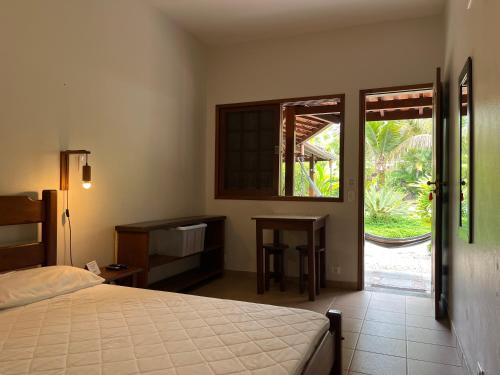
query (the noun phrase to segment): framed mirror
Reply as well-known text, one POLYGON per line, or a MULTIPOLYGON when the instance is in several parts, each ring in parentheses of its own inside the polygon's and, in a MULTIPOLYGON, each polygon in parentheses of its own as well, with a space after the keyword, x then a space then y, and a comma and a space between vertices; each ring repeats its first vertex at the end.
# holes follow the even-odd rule
POLYGON ((459 194, 459 236, 468 243, 472 243, 473 237, 473 127, 474 123, 473 110, 472 59, 469 57, 463 69, 459 79, 459 99, 460 153, 459 194))

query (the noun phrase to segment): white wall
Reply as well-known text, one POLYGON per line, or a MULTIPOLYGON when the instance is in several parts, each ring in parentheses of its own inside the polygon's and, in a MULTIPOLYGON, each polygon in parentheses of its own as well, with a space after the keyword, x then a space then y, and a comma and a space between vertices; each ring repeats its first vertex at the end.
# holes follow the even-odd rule
MULTIPOLYGON (((340 93, 346 93, 345 154, 345 191, 356 190, 358 186, 349 186, 349 181, 357 185, 358 167, 359 89, 365 89, 432 82, 435 76, 435 69, 442 64, 444 41, 442 17, 431 18, 366 26, 285 39, 251 43, 211 49, 208 57, 206 152, 206 165, 205 208, 208 213, 228 214, 226 268, 234 270, 255 271, 255 224, 249 219, 253 214, 284 213, 329 214, 328 231, 329 266, 327 275, 330 280, 353 282, 357 281, 357 228, 358 222, 357 201, 340 203, 289 202, 214 200, 214 164, 215 104, 340 93), (335 264, 341 266, 341 275, 334 275, 330 267, 335 264)), ((293 262, 289 267, 292 274, 299 267, 293 262)), ((289 243, 301 241, 296 235, 289 243)))
MULTIPOLYGON (((75 264, 80 265, 95 258, 102 265, 111 262, 114 254, 114 226, 118 224, 197 213, 203 204, 199 167, 202 144, 200 134, 203 130, 205 85, 203 49, 193 38, 173 25, 164 15, 143 1, 125 0, 46 0, 42 1, 2 0, 0 7, 0 195, 59 188, 59 150, 87 148, 92 152, 90 160, 93 170, 94 188, 85 192, 79 184, 79 173, 76 161, 72 159, 70 201, 73 225, 73 247, 75 264)), ((59 263, 64 261, 64 231, 62 225, 59 229, 59 263)), ((61 192, 59 198, 59 212, 63 212, 61 192)))
POLYGON ((465 2, 450 0, 448 4, 447 14, 445 75, 450 85, 451 110, 450 155, 451 174, 450 215, 451 276, 450 315, 464 349, 465 356, 473 374, 477 374, 477 362, 481 363, 487 375, 498 374, 500 370, 500 217, 500 186, 499 169, 500 129, 499 125, 500 111, 500 51, 498 38, 500 34, 500 2, 492 0, 474 0, 471 10, 467 11, 465 2), (458 116, 458 82, 459 76, 468 56, 473 58, 473 80, 475 120, 474 135, 474 175, 475 199, 474 220, 474 243, 469 245, 463 242, 458 236, 459 129, 458 116))

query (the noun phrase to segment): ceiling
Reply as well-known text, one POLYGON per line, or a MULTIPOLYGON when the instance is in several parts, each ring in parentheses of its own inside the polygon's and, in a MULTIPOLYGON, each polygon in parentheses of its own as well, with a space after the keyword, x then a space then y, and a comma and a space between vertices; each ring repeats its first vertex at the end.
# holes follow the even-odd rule
POLYGON ((188 31, 207 44, 226 44, 263 39, 285 37, 346 27, 390 21, 424 17, 442 14, 446 0, 148 0, 163 11, 177 24, 188 31))

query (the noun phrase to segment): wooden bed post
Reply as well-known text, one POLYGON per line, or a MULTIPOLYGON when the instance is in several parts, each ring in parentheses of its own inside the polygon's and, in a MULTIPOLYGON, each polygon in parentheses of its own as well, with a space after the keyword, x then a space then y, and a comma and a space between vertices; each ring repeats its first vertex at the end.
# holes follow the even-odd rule
POLYGON ((14 245, 0 246, 0 271, 10 271, 18 269, 29 268, 37 266, 49 266, 57 264, 57 191, 53 190, 44 190, 42 196, 42 200, 35 200, 26 195, 8 196, 0 196, 0 226, 31 224, 35 224, 42 223, 42 240, 30 243, 23 243, 14 245))
POLYGON ((44 210, 44 220, 42 223, 42 239, 45 249, 45 261, 43 266, 57 265, 57 190, 44 190, 42 193, 42 198, 44 210))
POLYGON ((342 314, 340 310, 329 309, 326 315, 330 322, 330 326, 329 331, 333 335, 334 345, 334 363, 330 373, 332 375, 342 375, 342 339, 343 341, 342 332, 342 323, 341 325, 342 318, 342 314))

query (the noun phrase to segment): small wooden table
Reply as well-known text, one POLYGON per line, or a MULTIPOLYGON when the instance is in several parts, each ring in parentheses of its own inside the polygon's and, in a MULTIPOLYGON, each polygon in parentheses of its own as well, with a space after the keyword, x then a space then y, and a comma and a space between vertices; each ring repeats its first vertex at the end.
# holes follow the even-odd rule
POLYGON ((126 269, 116 270, 109 270, 103 267, 99 276, 105 279, 105 283, 117 282, 117 284, 121 285, 125 285, 133 287, 137 287, 137 277, 139 273, 143 271, 143 269, 138 267, 130 266, 126 269))
POLYGON ((316 270, 315 269, 315 259, 314 252, 317 241, 316 232, 319 231, 319 245, 326 249, 326 220, 329 215, 317 216, 293 215, 258 215, 251 218, 256 221, 256 243, 257 265, 257 291, 260 295, 264 293, 263 234, 264 229, 273 230, 274 234, 274 243, 279 243, 280 239, 280 231, 286 230, 295 231, 303 231, 307 232, 308 259, 308 284, 309 300, 314 301, 316 296, 315 279, 316 270))

